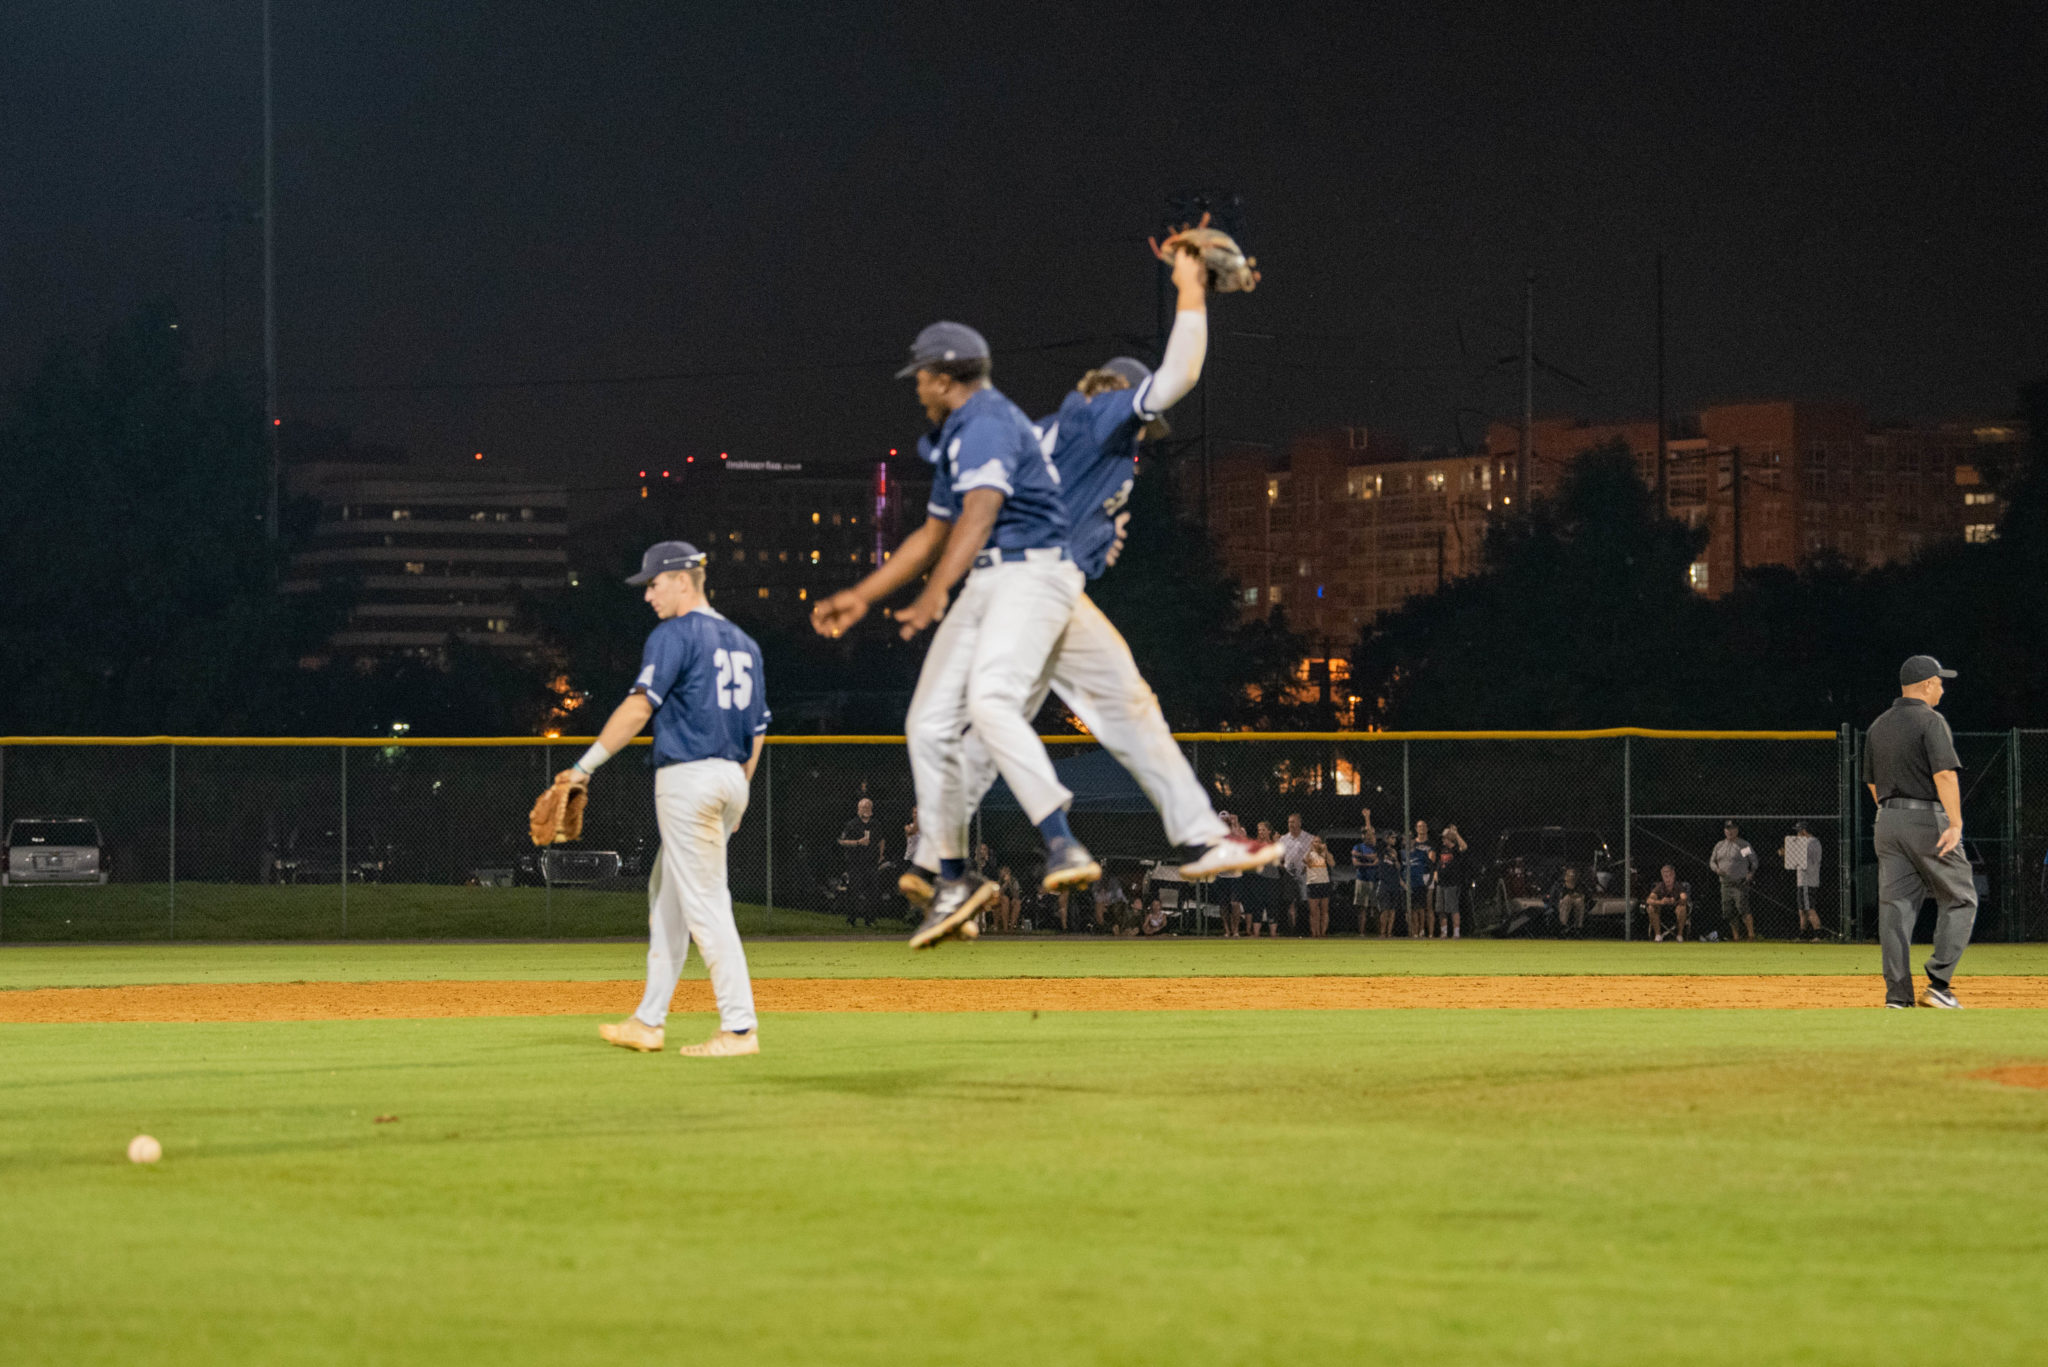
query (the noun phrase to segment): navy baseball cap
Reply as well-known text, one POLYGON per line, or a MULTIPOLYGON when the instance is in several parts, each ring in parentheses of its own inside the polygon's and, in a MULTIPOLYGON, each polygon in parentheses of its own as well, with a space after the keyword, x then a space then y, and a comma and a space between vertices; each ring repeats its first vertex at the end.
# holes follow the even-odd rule
POLYGON ((1124 378, 1132 388, 1136 388, 1151 376, 1152 370, 1141 361, 1131 357, 1119 356, 1104 362, 1098 369, 1124 378))
POLYGON ((643 554, 640 572, 624 581, 630 585, 644 585, 661 573, 672 570, 699 567, 705 563, 707 557, 691 544, 683 541, 666 541, 654 544, 643 554))
POLYGON ((1929 655, 1916 655, 1907 659, 1900 668, 1899 681, 1901 686, 1911 685, 1936 677, 1952 679, 1958 676, 1955 671, 1943 668, 1938 660, 1929 655))
POLYGON ((961 360, 991 360, 991 353, 986 339, 973 328, 957 322, 942 321, 926 326, 910 346, 910 362, 895 374, 896 379, 906 378, 934 363, 961 360))

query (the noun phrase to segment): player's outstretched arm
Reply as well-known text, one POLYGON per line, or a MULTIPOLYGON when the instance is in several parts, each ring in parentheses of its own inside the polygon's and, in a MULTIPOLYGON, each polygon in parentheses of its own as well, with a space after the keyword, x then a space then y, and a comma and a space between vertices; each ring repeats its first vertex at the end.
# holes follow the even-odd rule
POLYGON ((556 782, 580 785, 588 784, 591 769, 598 763, 623 749, 645 726, 654 713, 654 706, 644 693, 634 692, 621 702, 606 723, 591 750, 574 765, 557 775, 556 782))
POLYGON ((1162 413, 1190 393, 1199 380, 1206 354, 1207 332, 1206 301, 1207 270, 1198 252, 1191 247, 1176 245, 1170 241, 1155 249, 1160 258, 1170 263, 1177 294, 1177 309, 1172 331, 1145 398, 1145 407, 1155 414, 1162 413))
POLYGON ((838 637, 862 619, 873 603, 891 595, 925 572, 944 547, 951 524, 941 519, 928 517, 883 564, 850 588, 831 595, 815 605, 811 615, 814 628, 821 636, 838 637))
POLYGON ((964 494, 960 515, 947 538, 937 568, 931 573, 925 588, 909 606, 893 615, 903 625, 900 634, 906 641, 942 618, 953 586, 965 575, 985 544, 1005 499, 1002 491, 992 488, 975 488, 964 494))

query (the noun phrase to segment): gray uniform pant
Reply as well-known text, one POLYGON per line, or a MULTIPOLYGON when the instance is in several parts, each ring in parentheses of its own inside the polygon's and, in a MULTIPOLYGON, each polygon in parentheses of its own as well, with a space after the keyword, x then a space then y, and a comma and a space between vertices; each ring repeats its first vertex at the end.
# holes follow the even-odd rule
POLYGON ((1932 953, 1923 968, 1931 983, 1946 985, 1969 941, 1978 905, 1970 864, 1960 847, 1941 857, 1935 855, 1937 840, 1948 824, 1945 811, 1883 807, 1875 817, 1875 845, 1879 860, 1879 932, 1887 1001, 1910 1005, 1914 1000, 1910 957, 1911 937, 1920 906, 1930 896, 1937 902, 1938 914, 1932 953))

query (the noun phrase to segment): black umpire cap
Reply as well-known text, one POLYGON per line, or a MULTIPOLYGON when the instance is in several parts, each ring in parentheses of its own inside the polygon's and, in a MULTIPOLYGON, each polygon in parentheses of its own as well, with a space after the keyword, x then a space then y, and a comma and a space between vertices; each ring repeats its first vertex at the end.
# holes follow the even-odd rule
POLYGON ((1929 655, 1916 655, 1907 659, 1900 668, 1899 682, 1902 687, 1922 682, 1930 678, 1952 679, 1958 676, 1955 671, 1943 668, 1938 660, 1929 655))
POLYGON ((699 567, 705 563, 706 556, 691 544, 683 541, 665 541, 652 546, 644 553, 640 572, 626 579, 627 584, 637 586, 646 584, 661 573, 672 570, 699 567))

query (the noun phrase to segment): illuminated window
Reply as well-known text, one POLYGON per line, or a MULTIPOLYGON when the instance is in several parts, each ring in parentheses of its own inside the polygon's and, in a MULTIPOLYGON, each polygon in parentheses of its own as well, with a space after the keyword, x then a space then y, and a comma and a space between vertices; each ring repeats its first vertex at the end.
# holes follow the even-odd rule
POLYGON ((1346 492, 1348 497, 1358 500, 1369 500, 1379 496, 1381 489, 1381 476, 1361 470, 1347 471, 1346 482, 1346 492))
POLYGON ((1278 501, 1280 490, 1280 481, 1276 478, 1270 478, 1267 482, 1267 498, 1270 503, 1278 501))
POLYGON ((831 525, 837 527, 842 525, 842 515, 836 511, 831 517, 831 525))
POLYGON ((806 601, 808 597, 808 589, 804 587, 800 587, 797 591, 797 596, 800 601, 806 601))
POLYGON ((1981 544, 1988 543, 1996 540, 1998 536, 1997 524, 1989 523, 1967 524, 1964 529, 1964 538, 1966 542, 1981 544))
POLYGON ((424 575, 426 568, 424 562, 405 562, 403 569, 404 573, 412 575, 424 575))
POLYGON ((491 618, 486 620, 484 624, 486 630, 495 633, 502 633, 508 631, 511 625, 509 619, 501 618, 491 618))
POLYGON ((821 552, 814 548, 809 554, 809 563, 816 564, 820 563, 821 557, 821 552))
POLYGON ((761 599, 766 599, 770 597, 771 592, 769 587, 764 586, 757 589, 757 597, 761 599))
POLYGON ((1966 492, 1963 501, 1966 506, 1982 506, 1994 504, 1996 496, 1990 492, 1966 492))
POLYGON ((1705 560, 1693 562, 1688 568, 1688 580, 1690 585, 1695 591, 1705 593, 1709 587, 1708 565, 1705 560))
POLYGON ((1279 606, 1283 604, 1284 597, 1282 586, 1269 586, 1268 591, 1268 601, 1270 605, 1279 606))
POLYGON ((1444 471, 1437 470, 1426 473, 1425 482, 1427 489, 1434 491, 1440 491, 1444 489, 1446 481, 1444 471))
POLYGON ((789 560, 789 552, 785 550, 778 553, 778 560, 785 563, 789 560))
POLYGON ((729 540, 737 544, 743 541, 742 531, 734 530, 729 533, 729 540))
POLYGON ((394 508, 391 513, 392 520, 407 520, 411 518, 411 510, 402 508, 394 508))
POLYGON ((813 511, 810 516, 811 521, 813 525, 818 525, 821 520, 821 516, 819 512, 813 511))
POLYGON ((535 517, 533 509, 526 507, 519 508, 519 520, 524 521, 534 521, 535 517))
POLYGON ((1244 600, 1245 604, 1256 604, 1259 600, 1260 590, 1255 586, 1253 587, 1248 587, 1243 590, 1244 600))

